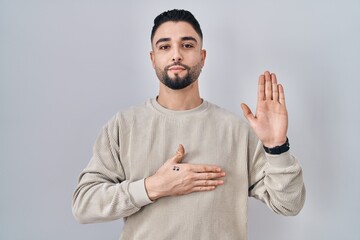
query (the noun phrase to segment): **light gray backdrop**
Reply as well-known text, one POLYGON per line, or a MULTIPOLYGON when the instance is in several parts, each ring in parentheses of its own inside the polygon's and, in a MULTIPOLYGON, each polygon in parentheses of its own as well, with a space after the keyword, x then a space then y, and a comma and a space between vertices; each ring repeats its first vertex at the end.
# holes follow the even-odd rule
POLYGON ((318 1, 203 1, 185 0, 174 3, 170 1, 108 1, 0 0, 0 103, 1 109, 0 144, 0 239, 118 239, 122 226, 121 220, 109 223, 81 225, 72 218, 71 207, 72 193, 77 183, 78 176, 91 157, 92 146, 102 125, 118 111, 143 102, 157 94, 158 82, 149 60, 150 43, 149 36, 154 17, 166 9, 184 8, 193 12, 203 27, 205 47, 208 52, 207 62, 200 79, 201 96, 242 116, 239 102, 247 102, 254 110, 256 103, 257 77, 265 70, 275 71, 285 88, 290 119, 289 134, 293 153, 301 160, 307 189, 307 200, 303 211, 296 217, 275 216, 264 204, 250 199, 249 214, 249 239, 301 240, 306 239, 360 239, 359 203, 360 191, 358 174, 360 169, 359 148, 360 99, 359 94, 360 46, 360 0, 318 1))

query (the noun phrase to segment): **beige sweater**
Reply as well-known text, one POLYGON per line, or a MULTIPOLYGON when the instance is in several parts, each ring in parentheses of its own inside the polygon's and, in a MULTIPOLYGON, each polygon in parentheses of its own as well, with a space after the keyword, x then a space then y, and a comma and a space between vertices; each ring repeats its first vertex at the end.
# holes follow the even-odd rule
POLYGON ((146 239, 157 240, 209 240, 227 239, 232 240, 247 239, 247 214, 248 196, 254 197, 264 202, 276 213, 286 215, 296 215, 302 208, 305 198, 305 191, 302 175, 302 170, 297 160, 288 152, 278 155, 270 155, 265 153, 261 144, 246 122, 218 106, 205 101, 197 108, 185 111, 173 111, 163 108, 153 99, 141 105, 117 114, 103 128, 94 146, 92 159, 80 176, 78 185, 73 197, 73 214, 79 222, 86 223, 107 221, 124 218, 124 226, 120 239, 142 240, 146 239), (226 173, 225 184, 209 192, 198 192, 176 197, 165 197, 153 202, 147 197, 143 179, 153 174, 168 159, 173 156, 180 143, 184 145, 186 152, 183 162, 219 165, 226 173))

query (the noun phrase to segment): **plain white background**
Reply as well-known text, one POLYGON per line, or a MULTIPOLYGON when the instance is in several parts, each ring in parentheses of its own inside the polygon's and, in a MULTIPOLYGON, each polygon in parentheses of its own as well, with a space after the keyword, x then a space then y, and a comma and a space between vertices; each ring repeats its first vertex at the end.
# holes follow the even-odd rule
POLYGON ((284 217, 274 214, 264 204, 250 199, 249 214, 249 239, 301 240, 306 239, 360 239, 359 201, 360 191, 358 176, 359 170, 360 99, 359 95, 360 45, 360 4, 359 0, 317 1, 200 1, 186 0, 176 3, 172 1, 110 1, 0 0, 0 179, 0 239, 118 239, 122 226, 121 220, 108 223, 81 225, 72 218, 71 207, 72 193, 76 186, 78 176, 91 157, 92 146, 100 129, 116 112, 141 103, 157 94, 158 82, 149 59, 151 26, 155 16, 168 9, 183 8, 192 11, 202 26, 208 57, 200 79, 201 96, 243 117, 239 105, 244 102, 255 108, 258 75, 267 70, 277 72, 278 80, 284 85, 290 119, 289 136, 293 154, 298 157, 303 167, 308 197, 303 210, 297 217, 284 217))

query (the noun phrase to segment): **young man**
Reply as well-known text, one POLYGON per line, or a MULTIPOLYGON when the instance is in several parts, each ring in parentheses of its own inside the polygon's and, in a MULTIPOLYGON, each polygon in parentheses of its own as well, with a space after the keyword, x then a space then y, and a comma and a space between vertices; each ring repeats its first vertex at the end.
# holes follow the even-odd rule
POLYGON ((124 227, 120 239, 142 240, 147 239, 165 240, 172 239, 207 239, 247 239, 247 207, 248 195, 265 202, 275 213, 286 215, 296 215, 304 205, 305 191, 301 168, 297 160, 290 154, 287 136, 288 118, 282 86, 277 83, 276 76, 267 71, 259 77, 258 98, 256 114, 254 115, 246 104, 242 104, 242 108, 249 125, 231 113, 201 98, 199 94, 198 78, 206 58, 206 52, 202 47, 202 33, 198 22, 190 12, 183 10, 173 10, 162 13, 155 19, 151 36, 152 48, 150 55, 153 66, 160 81, 159 93, 156 99, 151 99, 142 105, 127 110, 117 114, 104 126, 95 144, 92 159, 81 175, 73 199, 73 213, 77 220, 82 223, 107 221, 124 218, 124 227))

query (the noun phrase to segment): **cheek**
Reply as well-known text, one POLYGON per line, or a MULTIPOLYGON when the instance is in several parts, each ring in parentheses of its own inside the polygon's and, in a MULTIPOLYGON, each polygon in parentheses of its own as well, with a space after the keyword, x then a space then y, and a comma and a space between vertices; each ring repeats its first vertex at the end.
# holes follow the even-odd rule
POLYGON ((154 68, 159 68, 163 69, 166 65, 166 62, 160 57, 156 57, 158 58, 154 58, 153 63, 154 68))
POLYGON ((193 61, 192 59, 191 64, 193 66, 198 66, 201 65, 202 67, 204 62, 202 57, 201 55, 197 55, 192 57, 193 61))
POLYGON ((160 68, 160 63, 156 60, 155 59, 152 63, 153 65, 153 67, 156 71, 156 69, 160 68))

